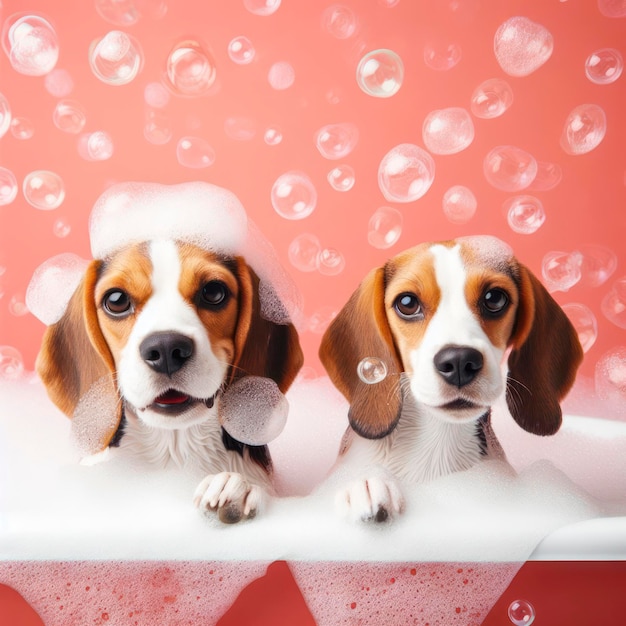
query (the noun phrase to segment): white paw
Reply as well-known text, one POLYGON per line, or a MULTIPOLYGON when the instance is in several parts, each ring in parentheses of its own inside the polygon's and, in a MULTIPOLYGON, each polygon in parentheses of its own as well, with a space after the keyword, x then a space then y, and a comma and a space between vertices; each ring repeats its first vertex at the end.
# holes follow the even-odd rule
POLYGON ((249 483, 241 474, 232 472, 221 472, 221 473, 209 475, 203 479, 196 489, 194 496, 194 504, 203 511, 216 511, 221 522, 228 523, 235 523, 243 519, 253 518, 261 507, 265 497, 264 491, 261 487, 249 483))
POLYGON ((338 492, 335 501, 338 510, 341 515, 354 521, 375 522, 380 523, 399 515, 404 511, 405 502, 401 489, 397 481, 392 477, 382 477, 373 476, 365 479, 359 479, 352 482, 338 492))

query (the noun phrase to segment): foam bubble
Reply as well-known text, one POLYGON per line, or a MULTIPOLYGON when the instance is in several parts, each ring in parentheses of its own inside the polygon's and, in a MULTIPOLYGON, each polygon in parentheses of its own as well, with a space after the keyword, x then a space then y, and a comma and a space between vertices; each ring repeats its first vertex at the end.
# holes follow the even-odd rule
POLYGON ((445 109, 433 111, 426 116, 422 129, 422 136, 427 149, 432 153, 444 155, 457 153, 467 148, 472 142, 474 138, 474 127, 470 115, 465 109, 458 107, 453 107, 445 109))
POLYGON ((4 345, 0 347, 0 379, 9 380, 17 380, 22 377, 24 370, 23 358, 20 352, 14 347, 4 345))
POLYGON ((456 185, 447 190, 444 195, 442 204, 444 214, 448 220, 454 223, 463 224, 471 220, 475 213, 477 208, 477 201, 472 191, 467 187, 460 185, 456 185))
POLYGON ((143 52, 139 43, 135 38, 122 31, 113 30, 100 39, 92 42, 89 51, 89 61, 92 72, 98 79, 107 84, 114 85, 123 85, 132 82, 141 71, 144 61, 143 52))
POLYGON ((606 318, 618 327, 626 329, 626 275, 616 280, 613 284, 609 292, 606 294, 601 303, 601 309, 606 318))
POLYGON ((272 88, 278 91, 282 91, 291 87, 295 81, 295 71, 292 65, 286 61, 280 61, 273 64, 270 68, 268 74, 268 82, 272 88))
POLYGON ((110 134, 105 131, 96 131, 84 134, 79 137, 78 142, 78 152, 81 157, 88 161, 104 161, 109 159, 113 156, 114 148, 113 140, 110 134))
POLYGON ((3 46, 13 68, 21 74, 32 76, 42 76, 52 71, 57 62, 59 54, 59 43, 57 34, 51 23, 41 15, 18 13, 10 16, 5 20, 2 37, 3 46))
POLYGON ((616 406, 621 406, 622 417, 626 416, 626 369, 626 347, 622 346, 617 346, 602 355, 596 364, 595 371, 595 389, 601 399, 610 401, 616 406))
POLYGON ((499 265, 504 261, 510 259, 513 255, 513 249, 505 242, 496 237, 488 235, 475 235, 473 236, 466 236, 458 238, 458 241, 469 247, 477 258, 487 265, 499 265))
POLYGON ((44 81, 45 88, 51 95, 57 98, 64 98, 70 95, 74 88, 74 82, 72 77, 68 70, 56 68, 45 76, 44 81))
POLYGON ((551 56, 553 49, 553 38, 551 34, 545 27, 523 16, 516 16, 505 21, 498 29, 494 37, 494 50, 497 61, 505 73, 511 76, 520 77, 527 76, 541 67, 551 56))

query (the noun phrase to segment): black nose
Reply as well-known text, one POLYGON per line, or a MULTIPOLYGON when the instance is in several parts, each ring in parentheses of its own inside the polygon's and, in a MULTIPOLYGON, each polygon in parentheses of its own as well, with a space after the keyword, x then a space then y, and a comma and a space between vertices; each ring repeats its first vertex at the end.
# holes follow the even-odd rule
POLYGON ((459 388, 470 383, 476 376, 483 367, 483 356, 478 350, 468 347, 448 347, 439 351, 434 358, 434 362, 437 372, 443 377, 446 382, 459 388))
POLYGON ((139 351, 142 358, 151 368, 160 373, 166 374, 170 376, 182 368, 194 352, 194 343, 192 339, 179 333, 171 332, 157 332, 146 337, 141 343, 139 347, 139 351))

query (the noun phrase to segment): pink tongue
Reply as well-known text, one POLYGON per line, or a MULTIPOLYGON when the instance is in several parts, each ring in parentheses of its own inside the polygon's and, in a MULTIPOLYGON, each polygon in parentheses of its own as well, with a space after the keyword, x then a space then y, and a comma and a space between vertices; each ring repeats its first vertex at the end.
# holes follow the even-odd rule
POLYGON ((172 405, 177 404, 181 404, 189 400, 189 396, 177 391, 173 390, 169 390, 164 394, 156 398, 156 403, 161 404, 172 405))

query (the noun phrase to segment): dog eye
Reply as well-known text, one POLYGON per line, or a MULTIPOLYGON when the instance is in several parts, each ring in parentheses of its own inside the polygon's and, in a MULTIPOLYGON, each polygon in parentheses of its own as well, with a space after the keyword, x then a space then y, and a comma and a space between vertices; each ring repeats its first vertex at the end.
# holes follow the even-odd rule
POLYGON ((411 320, 423 317, 423 312, 421 304, 416 295, 411 293, 402 293, 394 300, 394 307, 399 316, 404 319, 411 320))
POLYGON ((230 293, 227 286, 222 281, 210 281, 203 286, 199 294, 200 306, 207 307, 219 307, 225 304, 229 297, 230 293))
POLYGON ((132 303, 129 295, 121 289, 111 289, 103 297, 102 305, 106 312, 112 316, 117 317, 122 317, 132 312, 132 303))
POLYGON ((507 293, 501 289, 494 289, 496 288, 486 291, 482 299, 481 305, 484 311, 489 314, 498 314, 504 312, 509 303, 509 297, 507 293))

